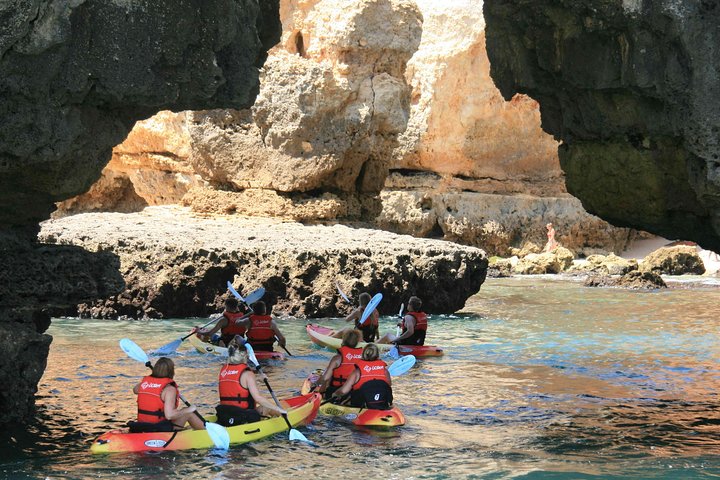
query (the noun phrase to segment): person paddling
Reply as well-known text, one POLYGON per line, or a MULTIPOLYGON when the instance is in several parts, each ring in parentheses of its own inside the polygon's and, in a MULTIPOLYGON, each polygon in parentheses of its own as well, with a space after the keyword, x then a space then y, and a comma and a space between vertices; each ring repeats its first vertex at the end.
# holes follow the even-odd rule
POLYGON ((421 311, 422 306, 422 302, 419 297, 411 296, 408 302, 408 310, 402 320, 398 325, 401 329, 401 334, 396 336, 391 333, 384 335, 377 343, 394 343, 400 345, 411 345, 420 346, 424 345, 427 329, 427 315, 421 311))
POLYGON ((327 399, 348 380, 358 361, 362 359, 362 348, 356 348, 360 338, 360 331, 354 330, 346 330, 343 336, 341 346, 338 350, 338 353, 332 357, 322 377, 318 383, 319 387, 317 391, 324 394, 324 397, 327 399))
POLYGON ((362 359, 355 364, 355 368, 341 388, 335 391, 332 396, 337 402, 350 393, 350 406, 384 410, 390 409, 393 401, 391 378, 385 362, 379 359, 379 350, 376 344, 370 343, 363 348, 362 359))
POLYGON ((131 431, 171 431, 184 429, 186 422, 195 430, 201 430, 205 429, 203 422, 195 413, 197 407, 193 406, 179 408, 179 390, 177 385, 174 381, 174 364, 172 360, 166 357, 160 357, 153 367, 151 375, 145 376, 138 384, 134 386, 133 391, 137 396, 138 413, 136 422, 129 422, 131 431))
MULTIPOLYGON (((364 292, 359 295, 359 306, 354 309, 350 314, 345 317, 345 322, 355 321, 355 327, 353 328, 362 332, 363 341, 369 343, 374 341, 379 336, 378 332, 379 320, 379 312, 375 308, 363 325, 360 325, 359 322, 366 307, 371 300, 370 293, 364 292)), ((331 336, 337 338, 343 338, 345 333, 350 330, 346 328, 332 334, 331 336)))
POLYGON ((251 306, 254 313, 250 315, 249 320, 250 325, 247 334, 247 340, 256 351, 273 351, 273 346, 276 339, 279 345, 284 348, 286 344, 285 338, 281 332, 272 316, 267 314, 267 309, 264 301, 258 301, 251 306))
POLYGON ((258 389, 255 374, 247 363, 248 357, 247 352, 244 346, 245 340, 238 335, 230 344, 228 348, 228 361, 221 369, 219 375, 219 391, 220 403, 216 408, 219 424, 228 426, 259 421, 262 416, 276 416, 288 413, 261 395, 258 389))
POLYGON ((225 300, 225 308, 220 319, 210 330, 198 332, 198 336, 205 341, 211 341, 214 334, 219 330, 221 333, 220 339, 217 344, 221 346, 226 346, 237 335, 244 336, 249 325, 247 312, 243 306, 241 306, 236 298, 230 297, 225 300))

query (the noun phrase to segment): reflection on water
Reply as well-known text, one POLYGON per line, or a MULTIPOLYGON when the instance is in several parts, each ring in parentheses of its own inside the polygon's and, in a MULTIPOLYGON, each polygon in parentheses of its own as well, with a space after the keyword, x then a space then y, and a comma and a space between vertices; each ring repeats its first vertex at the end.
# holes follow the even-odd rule
MULTIPOLYGON (((307 475, 334 479, 340 471, 359 471, 367 478, 688 478, 720 475, 720 414, 717 397, 720 362, 717 340, 720 289, 687 285, 659 293, 585 288, 576 283, 534 278, 489 280, 459 315, 432 318, 428 339, 445 348, 445 357, 421 360, 415 368, 394 382, 396 402, 409 420, 406 426, 392 432, 362 431, 323 417, 302 431, 319 447, 288 443, 286 434, 226 452, 199 451, 93 456, 87 451, 92 438, 109 429, 119 427, 136 412, 131 385, 146 372, 143 366, 125 357, 116 344, 125 335, 150 350, 188 332, 194 320, 131 322, 56 320, 50 330, 54 337, 47 370, 38 389, 39 422, 25 429, 0 433, 0 477, 96 478, 101 477, 168 478, 180 476, 204 478, 246 478, 307 475)), ((286 362, 271 362, 265 369, 280 397, 296 393, 307 373, 324 366, 331 354, 310 344, 300 320, 280 321, 294 356, 286 362)), ((216 377, 221 359, 199 355, 183 347, 175 357, 178 381, 187 397, 198 404, 202 412, 210 412, 216 400, 216 377)), ((394 320, 385 318, 386 329, 394 329, 394 320)), ((339 319, 321 322, 340 326, 339 319)))

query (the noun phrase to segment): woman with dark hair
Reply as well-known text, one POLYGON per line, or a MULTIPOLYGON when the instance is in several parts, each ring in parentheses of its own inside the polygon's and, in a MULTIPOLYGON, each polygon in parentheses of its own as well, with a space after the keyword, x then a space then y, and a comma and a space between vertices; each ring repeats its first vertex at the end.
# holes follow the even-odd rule
POLYGON ((267 314, 267 309, 266 304, 262 301, 257 301, 252 306, 253 313, 249 316, 249 327, 247 333, 247 340, 256 351, 273 351, 273 347, 276 340, 281 347, 285 347, 286 341, 283 335, 272 316, 267 314))
POLYGON ((218 416, 218 421, 221 425, 228 426, 259 421, 262 416, 277 416, 288 412, 280 408, 259 393, 255 374, 247 364, 248 356, 245 347, 245 340, 238 336, 230 344, 228 348, 228 361, 221 369, 219 375, 219 389, 220 404, 216 408, 218 416))
POLYGON ((357 362, 353 371, 344 385, 333 393, 333 397, 339 400, 350 394, 350 406, 385 410, 390 409, 393 401, 391 378, 385 362, 379 359, 379 350, 377 345, 370 343, 363 348, 362 359, 357 362))
POLYGON ((179 408, 179 392, 178 387, 174 380, 174 363, 168 357, 160 357, 153 367, 151 375, 144 377, 132 390, 137 396, 138 411, 137 422, 131 422, 130 430, 157 431, 169 431, 183 429, 187 422, 194 430, 201 430, 205 428, 203 423, 198 416, 193 413, 197 410, 195 406, 179 408))
MULTIPOLYGON (((366 307, 371 301, 370 293, 364 292, 359 295, 359 306, 354 309, 350 314, 345 317, 345 322, 355 321, 355 325, 354 329, 359 330, 362 334, 362 342, 373 342, 378 337, 379 313, 375 308, 367 319, 364 324, 360 325, 359 322, 366 307)), ((346 328, 332 334, 334 338, 343 338, 344 334, 351 329, 346 328)))

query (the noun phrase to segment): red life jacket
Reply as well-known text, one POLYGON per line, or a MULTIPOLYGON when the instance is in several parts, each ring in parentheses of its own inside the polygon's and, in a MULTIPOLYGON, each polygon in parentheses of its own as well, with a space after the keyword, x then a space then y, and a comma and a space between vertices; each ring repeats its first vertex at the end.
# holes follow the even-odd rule
POLYGON ((247 338, 253 348, 259 350, 272 351, 274 342, 275 333, 272 328, 272 317, 269 315, 250 315, 251 326, 247 332, 247 338))
POLYGON ((356 368, 358 368, 360 372, 360 378, 352 387, 353 390, 359 390, 363 384, 373 380, 381 380, 387 383, 386 372, 387 364, 379 359, 374 361, 369 361, 359 360, 356 364, 356 368))
MULTIPOLYGON (((138 411, 137 422, 158 423, 166 419, 164 412, 164 402, 161 397, 161 393, 166 386, 170 385, 177 388, 176 382, 169 378, 159 378, 151 376, 144 376, 141 382, 137 396, 138 411)), ((179 391, 176 397, 176 409, 178 405, 179 391)))
POLYGON ((221 336, 233 336, 238 335, 245 336, 247 329, 245 326, 237 325, 235 324, 234 320, 241 318, 244 314, 240 312, 232 312, 224 311, 223 316, 228 320, 228 324, 223 328, 221 330, 221 336))
POLYGON ((220 404, 236 406, 243 409, 250 409, 255 407, 255 402, 248 389, 241 387, 240 378, 243 372, 249 368, 246 364, 227 364, 221 368, 219 376, 219 388, 220 404))
MULTIPOLYGON (((427 315, 423 312, 407 312, 407 314, 415 318, 415 324, 414 331, 427 331, 427 315)), ((404 319, 401 326, 403 334, 407 329, 404 319)))
POLYGON ((373 342, 378 335, 379 317, 374 318, 374 316, 371 312, 371 314, 361 326, 358 319, 355 320, 355 328, 362 332, 363 337, 363 341, 369 343, 373 342))
POLYGON ((341 387, 347 380, 350 375, 354 370, 357 362, 362 359, 362 353, 363 349, 359 348, 353 348, 345 346, 342 346, 337 350, 341 357, 341 364, 333 370, 330 386, 338 388, 341 387))

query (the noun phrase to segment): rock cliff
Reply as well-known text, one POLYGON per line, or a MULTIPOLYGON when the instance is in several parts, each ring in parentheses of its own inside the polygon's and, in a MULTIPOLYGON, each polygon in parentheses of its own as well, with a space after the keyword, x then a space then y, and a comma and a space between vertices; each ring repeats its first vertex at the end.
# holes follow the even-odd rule
MULTIPOLYGON (((258 92, 258 75, 268 50, 279 38, 278 0, 181 0, 174 2, 147 0, 132 2, 118 0, 61 2, 34 0, 3 2, 0 6, 3 27, 0 33, 0 242, 0 357, 13 367, 0 376, 4 387, 0 397, 0 424, 27 418, 31 414, 36 384, 44 369, 50 337, 45 334, 52 310, 120 292, 124 284, 118 270, 119 260, 107 252, 87 252, 77 248, 38 246, 35 242, 39 222, 49 217, 55 203, 88 190, 110 158, 111 149, 123 140, 135 122, 163 109, 248 108, 258 92)), ((139 200, 128 194, 128 202, 139 200)))
POLYGON ((720 57, 720 9, 715 2, 672 0, 657 1, 561 0, 485 0, 484 12, 487 23, 487 44, 492 77, 507 100, 522 92, 540 102, 543 128, 563 142, 558 152, 569 192, 578 197, 587 210, 617 225, 640 228, 667 237, 693 240, 708 249, 720 251, 720 148, 717 139, 720 128, 720 78, 717 74, 720 57))
POLYGON ((123 292, 106 300, 81 306, 79 313, 84 316, 115 318, 119 316, 163 318, 182 316, 206 316, 221 309, 227 294, 226 282, 234 279, 244 292, 263 286, 266 290, 265 301, 272 306, 275 314, 308 317, 340 316, 345 307, 335 288, 335 282, 340 281, 348 294, 357 295, 363 291, 382 292, 386 298, 379 308, 384 315, 397 312, 400 304, 412 295, 420 296, 427 311, 434 313, 454 312, 462 308, 467 298, 476 293, 485 279, 488 262, 483 250, 435 240, 425 240, 374 230, 341 226, 308 226, 266 218, 245 218, 236 215, 201 218, 177 207, 154 207, 135 214, 105 213, 81 214, 45 222, 39 237, 46 243, 80 246, 91 251, 110 252, 119 258, 121 271, 127 285, 123 292))

